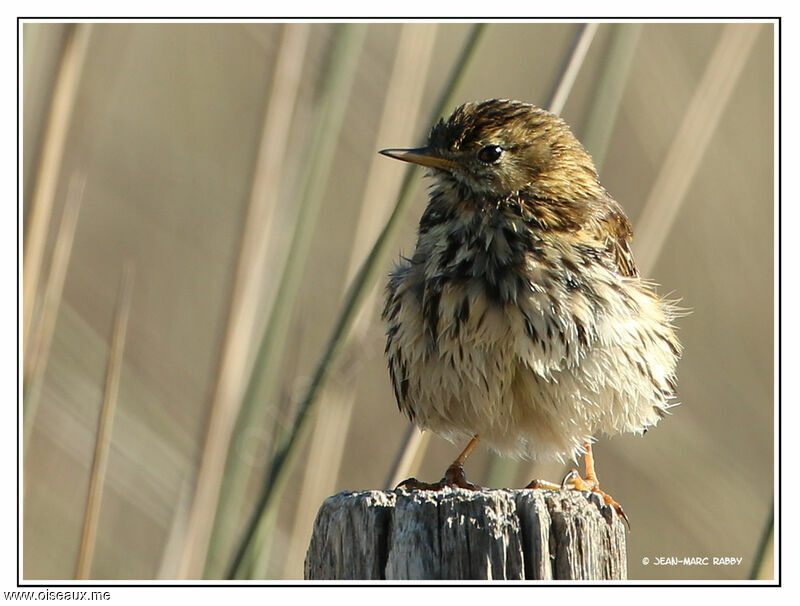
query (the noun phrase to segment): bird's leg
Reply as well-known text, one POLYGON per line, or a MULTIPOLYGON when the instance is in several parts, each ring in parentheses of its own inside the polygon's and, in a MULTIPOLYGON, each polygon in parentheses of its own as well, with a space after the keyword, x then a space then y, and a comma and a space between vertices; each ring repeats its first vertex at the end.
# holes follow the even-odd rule
POLYGON ((453 485, 471 490, 481 490, 479 487, 467 481, 464 473, 463 464, 470 453, 477 444, 479 440, 479 436, 475 435, 462 452, 448 468, 443 479, 447 485, 453 485))
POLYGON ((584 444, 584 451, 585 478, 581 478, 577 469, 572 469, 562 482, 562 487, 568 487, 570 484, 575 490, 588 491, 599 491, 599 485, 594 466, 594 461, 591 443, 587 441, 584 444))
POLYGON ((573 469, 563 480, 562 485, 569 489, 594 492, 599 494, 604 500, 605 504, 613 507, 616 512, 624 521, 630 531, 630 523, 620 504, 609 495, 600 489, 594 466, 594 461, 591 443, 587 440, 584 444, 584 450, 585 478, 581 478, 577 470, 573 469))
POLYGON ((397 488, 403 487, 420 490, 440 490, 447 486, 453 487, 453 486, 476 491, 481 490, 481 487, 467 481, 465 475, 463 467, 464 462, 479 440, 479 436, 475 435, 471 440, 467 446, 447 469, 444 476, 439 482, 433 483, 429 483, 421 482, 415 478, 411 478, 400 483, 397 488))
POLYGON ((599 488, 599 482, 596 475, 593 455, 591 443, 587 440, 584 444, 584 450, 585 478, 581 478, 577 469, 572 469, 565 477, 560 485, 550 482, 539 480, 532 481, 526 488, 537 489, 563 489, 594 492, 599 494, 603 499, 606 505, 613 507, 615 511, 624 521, 630 531, 630 523, 620 504, 609 495, 599 488))

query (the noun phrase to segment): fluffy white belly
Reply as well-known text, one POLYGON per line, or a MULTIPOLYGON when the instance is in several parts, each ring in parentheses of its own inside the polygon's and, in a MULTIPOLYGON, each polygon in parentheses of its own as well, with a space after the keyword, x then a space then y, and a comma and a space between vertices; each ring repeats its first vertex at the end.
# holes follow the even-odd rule
POLYGON ((598 316, 590 314, 584 301, 577 297, 555 311, 549 301, 535 293, 506 306, 488 302, 480 288, 445 287, 439 309, 458 309, 465 296, 469 299, 469 314, 442 313, 434 347, 422 327, 422 307, 411 291, 404 292, 395 334, 387 346, 390 362, 394 359, 397 373, 406 380, 400 406, 416 424, 459 444, 475 435, 500 453, 524 458, 570 458, 596 433, 640 432, 657 422, 668 407, 672 377, 677 359, 668 339, 664 303, 632 283, 624 293, 605 293, 629 299, 627 304, 611 306, 616 311, 598 316))

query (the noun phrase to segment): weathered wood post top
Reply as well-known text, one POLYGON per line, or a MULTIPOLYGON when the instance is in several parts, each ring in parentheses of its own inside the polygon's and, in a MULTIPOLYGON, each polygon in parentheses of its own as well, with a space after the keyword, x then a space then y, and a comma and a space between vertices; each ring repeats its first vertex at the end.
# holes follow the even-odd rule
POLYGON ((565 490, 484 490, 476 492, 449 487, 439 491, 413 490, 343 492, 328 498, 318 512, 305 562, 305 579, 310 580, 485 580, 491 579, 532 580, 578 579, 585 580, 622 580, 627 578, 625 529, 613 509, 605 505, 599 495, 565 490))

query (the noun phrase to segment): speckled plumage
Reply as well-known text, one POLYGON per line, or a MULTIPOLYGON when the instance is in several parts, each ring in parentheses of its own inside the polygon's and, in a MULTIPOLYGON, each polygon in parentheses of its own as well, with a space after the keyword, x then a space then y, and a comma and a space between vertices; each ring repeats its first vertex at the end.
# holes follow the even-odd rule
POLYGON ((662 418, 675 392, 675 369, 681 351, 672 324, 677 308, 657 295, 653 286, 640 278, 630 250, 631 227, 621 207, 600 184, 590 157, 560 118, 534 106, 513 101, 493 100, 459 107, 450 118, 433 127, 425 153, 437 160, 431 171, 435 184, 420 222, 415 252, 391 271, 383 317, 387 331, 386 356, 398 406, 415 424, 456 442, 476 436, 504 455, 529 458, 570 458, 598 433, 641 432, 662 418))

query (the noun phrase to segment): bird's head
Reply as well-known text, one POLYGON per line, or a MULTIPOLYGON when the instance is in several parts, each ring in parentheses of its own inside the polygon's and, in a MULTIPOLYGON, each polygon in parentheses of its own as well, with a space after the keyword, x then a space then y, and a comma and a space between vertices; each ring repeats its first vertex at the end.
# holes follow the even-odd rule
POLYGON ((441 180, 453 179, 473 194, 485 198, 503 198, 523 191, 552 200, 582 199, 597 195, 600 187, 592 160, 561 118, 536 106, 516 101, 494 99, 478 103, 467 103, 457 108, 449 118, 440 120, 432 129, 426 147, 411 149, 387 149, 379 152, 387 156, 431 168, 434 176, 441 180))

